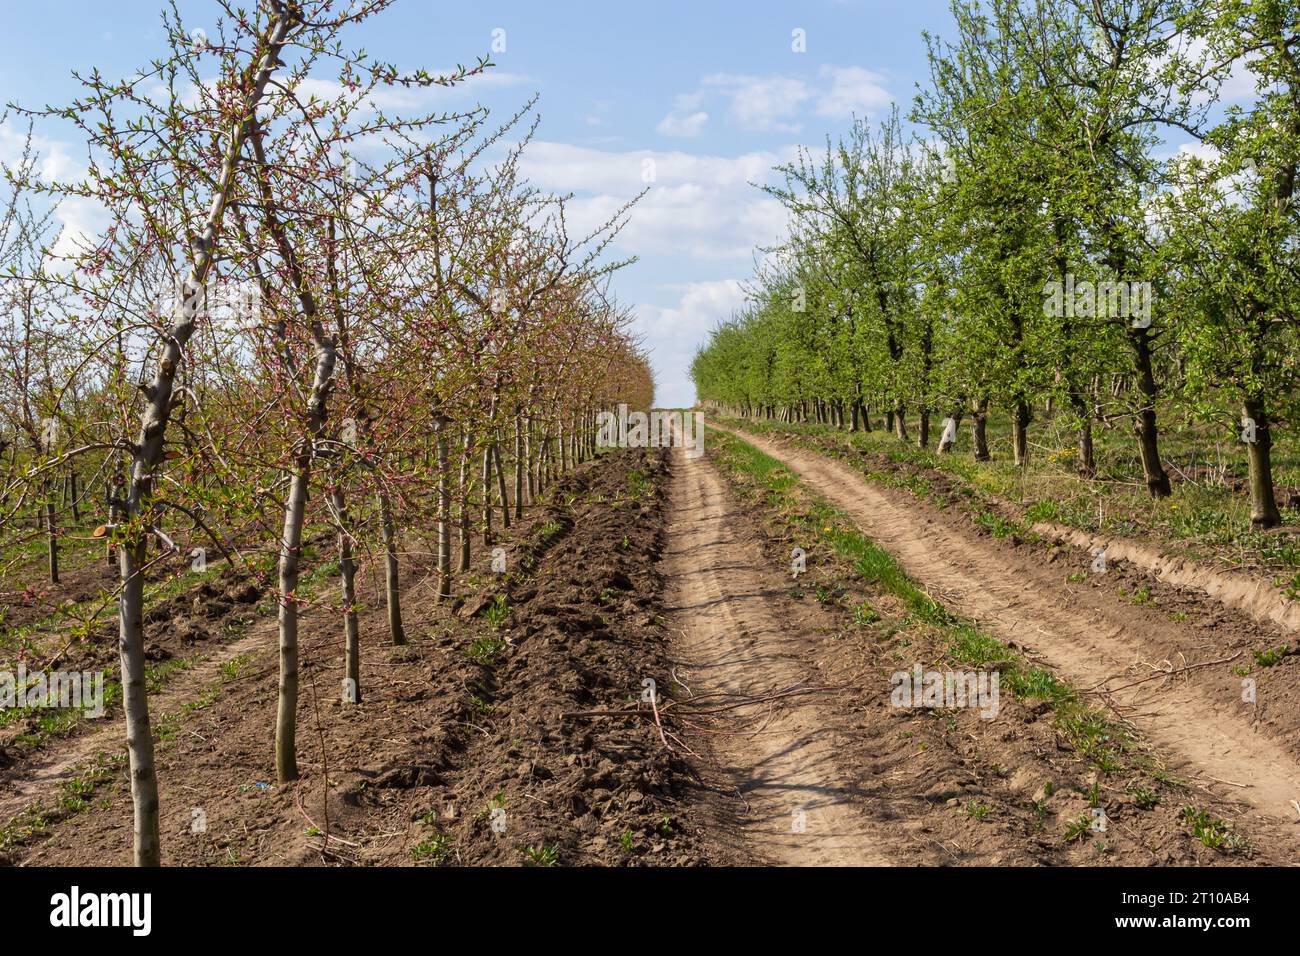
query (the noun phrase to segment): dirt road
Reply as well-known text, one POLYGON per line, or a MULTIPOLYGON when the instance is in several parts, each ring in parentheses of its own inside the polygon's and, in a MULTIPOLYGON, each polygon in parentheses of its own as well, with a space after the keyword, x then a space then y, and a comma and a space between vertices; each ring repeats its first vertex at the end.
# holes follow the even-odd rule
MULTIPOLYGON (((1153 623, 1149 615, 1112 597, 1070 591, 1059 572, 997 540, 981 538, 969 527, 903 492, 878 486, 850 467, 813 452, 745 433, 731 432, 796 471, 809 488, 849 515, 872 539, 895 556, 908 574, 939 596, 949 609, 975 620, 1002 639, 1014 642, 1080 688, 1090 688, 1140 662, 1161 661, 1170 645, 1185 647, 1189 661, 1199 655, 1189 634, 1175 622, 1153 623)), ((1150 742, 1166 756, 1175 771, 1232 799, 1248 802, 1250 814, 1277 839, 1300 849, 1300 827, 1292 801, 1300 798, 1300 763, 1278 742, 1255 731, 1239 696, 1207 694, 1203 689, 1175 681, 1148 681, 1116 692, 1112 698, 1150 742)))
MULTIPOLYGON (((762 696, 809 682, 808 631, 811 621, 794 619, 782 596, 791 583, 767 563, 738 505, 707 458, 689 460, 677 450, 669 509, 676 518, 670 526, 660 569, 666 577, 665 600, 669 626, 679 636, 680 681, 692 694, 725 693, 762 696)), ((727 822, 758 863, 797 865, 889 865, 891 858, 884 835, 873 828, 861 808, 853 804, 850 784, 838 774, 831 760, 838 730, 828 724, 814 697, 792 697, 772 705, 756 704, 737 709, 723 726, 709 756, 716 762, 718 791, 734 793, 727 822)))

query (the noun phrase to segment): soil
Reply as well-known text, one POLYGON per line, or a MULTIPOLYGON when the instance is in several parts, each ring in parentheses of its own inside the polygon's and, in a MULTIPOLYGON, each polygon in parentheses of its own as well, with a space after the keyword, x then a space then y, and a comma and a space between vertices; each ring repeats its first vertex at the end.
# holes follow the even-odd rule
MULTIPOLYGON (((501 541, 511 573, 494 576, 486 548, 453 604, 438 604, 429 569, 407 564, 403 598, 410 645, 387 645, 382 604, 364 610, 361 701, 342 703, 342 627, 336 616, 317 608, 304 613, 301 634, 303 669, 298 738, 301 780, 282 787, 273 784, 272 744, 277 675, 274 620, 259 620, 211 661, 177 675, 152 703, 158 752, 164 864, 182 865, 331 864, 698 864, 731 858, 702 835, 690 811, 702 793, 684 756, 667 750, 639 701, 643 676, 667 673, 668 634, 656 618, 657 562, 665 522, 664 465, 653 453, 627 451, 602 456, 556 483, 523 525, 501 541), (504 621, 488 622, 499 594, 510 612, 504 621), (625 716, 580 716, 590 711, 629 711, 625 716)), ((39 807, 6 829, 8 861, 15 864, 109 865, 130 863, 130 796, 116 719, 101 732, 77 741, 51 741, 45 772, 7 783, 6 811, 23 802, 39 807), (71 810, 65 799, 75 781, 83 783, 71 810)))
MULTIPOLYGON (((919 664, 943 667, 944 637, 913 620, 893 597, 870 588, 832 551, 808 546, 809 573, 792 581, 788 558, 801 526, 709 459, 635 449, 605 453, 556 482, 525 519, 492 543, 506 550, 507 574, 494 573, 484 546, 450 602, 438 602, 433 571, 419 560, 403 560, 403 597, 409 645, 389 645, 381 597, 361 610, 362 674, 360 702, 342 701, 342 621, 326 606, 308 606, 301 619, 300 780, 276 786, 272 755, 278 665, 274 608, 257 582, 223 576, 156 606, 145 628, 156 659, 180 661, 152 698, 166 865, 1110 865, 1279 863, 1294 859, 1296 828, 1279 805, 1298 776, 1282 676, 1295 661, 1256 670, 1260 703, 1249 713, 1234 708, 1231 663, 1131 683, 1164 660, 1202 662, 1263 641, 1265 625, 1118 561, 1107 574, 1073 581, 1092 559, 1081 548, 983 536, 965 517, 870 483, 850 467, 788 444, 746 439, 788 463, 946 602, 1084 688, 1110 679, 1107 702, 1138 730, 1149 761, 1173 772, 1154 783, 1137 769, 1102 775, 1068 745, 1045 705, 1004 697, 996 720, 972 711, 890 707, 889 674, 919 664), (1190 834, 1182 809, 1191 803, 1226 821, 1239 842, 1233 850, 1208 848, 1190 834), (1079 829, 1098 806, 1106 810, 1107 830, 1079 829), (1120 596, 1142 585, 1154 600, 1142 607, 1120 596)), ((127 865, 130 861, 130 798, 119 714, 46 741, 0 774, 0 852, 11 865, 127 865)), ((65 668, 107 660, 113 643, 93 640, 69 649, 65 668)))
POLYGON ((709 462, 681 457, 675 461, 671 511, 684 517, 670 528, 664 557, 665 607, 681 660, 674 689, 685 698, 710 697, 739 705, 707 731, 716 736, 691 744, 708 754, 709 777, 724 802, 716 819, 732 841, 749 849, 755 862, 803 865, 887 865, 883 829, 854 804, 854 782, 836 770, 832 753, 844 729, 824 720, 824 710, 806 691, 823 685, 809 654, 816 651, 816 633, 828 624, 819 614, 783 597, 786 583, 763 556, 754 529, 709 462), (768 700, 769 695, 804 690, 805 696, 768 700))
POLYGON ((789 466, 817 493, 848 515, 946 605, 1045 664, 1079 688, 1093 689, 1167 758, 1172 770, 1224 803, 1239 805, 1243 824, 1258 834, 1257 845, 1275 847, 1293 860, 1300 843, 1297 809, 1290 804, 1300 795, 1300 746, 1294 722, 1300 702, 1291 658, 1250 673, 1257 683, 1257 701, 1242 702, 1242 677, 1232 669, 1252 660, 1249 649, 1286 643, 1286 635, 1220 604, 1202 592, 1177 588, 1122 562, 1108 562, 1106 574, 1090 574, 1093 557, 1082 549, 982 534, 958 511, 867 480, 857 469, 795 443, 745 434, 746 441, 789 466))

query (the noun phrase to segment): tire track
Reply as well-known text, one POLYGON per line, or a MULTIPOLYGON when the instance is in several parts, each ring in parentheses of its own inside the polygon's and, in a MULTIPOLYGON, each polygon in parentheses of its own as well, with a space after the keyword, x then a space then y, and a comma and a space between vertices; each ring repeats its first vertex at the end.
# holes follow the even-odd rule
MULTIPOLYGON (((767 565, 757 540, 744 532, 747 519, 708 459, 687 459, 679 448, 674 451, 670 505, 672 515, 660 567, 665 579, 664 604, 670 628, 680 636, 676 651, 682 662, 682 681, 694 694, 717 692, 758 695, 782 690, 806 679, 808 641, 776 604, 790 582, 767 565)), ((758 718, 757 727, 717 735, 710 754, 717 763, 719 790, 738 794, 737 808, 728 821, 758 863, 792 865, 888 865, 892 859, 885 836, 852 801, 854 789, 836 770, 833 759, 837 730, 827 725, 822 712, 809 697, 786 699, 764 720, 765 704, 742 709, 738 716, 758 718)))
MULTIPOLYGON (((941 594, 948 608, 976 621, 1003 640, 1018 643, 1077 686, 1091 687, 1136 663, 1158 656, 1151 643, 1157 635, 1191 644, 1173 623, 1156 627, 1124 605, 1077 602, 1054 573, 958 526, 906 494, 877 486, 850 467, 819 454, 752 435, 719 428, 779 460, 799 474, 808 487, 851 517, 878 545, 891 553, 910 576, 941 594)), ((1300 797, 1300 764, 1281 744, 1254 731, 1241 701, 1213 698, 1190 684, 1173 681, 1160 688, 1151 682, 1116 692, 1112 697, 1138 729, 1169 759, 1172 769, 1207 786, 1232 784, 1229 796, 1245 801, 1259 825, 1279 840, 1300 850, 1300 832, 1291 802, 1300 797)))

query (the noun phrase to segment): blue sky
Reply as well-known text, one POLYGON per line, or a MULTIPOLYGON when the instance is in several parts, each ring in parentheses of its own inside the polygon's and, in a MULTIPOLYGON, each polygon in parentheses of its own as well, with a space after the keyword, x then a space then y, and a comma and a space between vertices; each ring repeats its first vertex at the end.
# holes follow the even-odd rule
MULTIPOLYGON (((504 30, 505 51, 493 55, 493 76, 446 96, 449 106, 481 102, 504 117, 537 91, 543 120, 525 168, 537 186, 575 194, 574 219, 594 223, 641 189, 645 158, 654 159, 655 180, 615 251, 641 258, 613 280, 618 298, 636 309, 637 328, 653 355, 660 405, 685 405, 695 398, 688 374, 689 359, 710 328, 743 301, 739 284, 752 272, 754 247, 780 238, 785 215, 749 182, 769 180, 771 165, 788 157, 798 144, 814 145, 847 127, 853 113, 877 119, 895 98, 906 105, 927 71, 921 30, 946 34, 950 21, 946 0, 811 0, 803 3, 658 0, 654 3, 530 2, 398 0, 384 15, 354 30, 354 44, 402 67, 445 68, 490 53, 494 30, 504 30), (792 30, 806 35, 806 53, 792 51, 792 30)), ((63 102, 78 92, 69 71, 97 66, 108 76, 125 76, 163 51, 156 0, 6 0, 6 29, 0 36, 0 97, 29 106, 63 102)), ((67 131, 43 127, 42 144, 54 170, 74 168, 84 150, 61 139, 67 131)), ((186 0, 180 7, 191 29, 216 16, 215 3, 186 0)), ((64 214, 70 223, 93 224, 91 211, 71 207, 64 214)))

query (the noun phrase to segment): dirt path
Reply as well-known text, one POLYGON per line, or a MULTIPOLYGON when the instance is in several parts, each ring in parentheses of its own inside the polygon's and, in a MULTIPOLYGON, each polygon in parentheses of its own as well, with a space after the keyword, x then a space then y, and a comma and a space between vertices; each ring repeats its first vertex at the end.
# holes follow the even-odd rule
MULTIPOLYGON (((730 432, 794 469, 810 488, 850 516, 915 579, 925 585, 953 611, 974 619, 1002 639, 1015 642, 1079 687, 1091 687, 1141 661, 1158 661, 1167 655, 1158 650, 1181 640, 1191 661, 1199 654, 1177 623, 1154 624, 1136 608, 1104 597, 1074 592, 1040 560, 1019 555, 1000 542, 983 538, 906 493, 879 487, 848 466, 812 452, 745 433, 730 432)), ((1300 828, 1292 801, 1300 797, 1300 763, 1278 743, 1256 732, 1239 698, 1213 697, 1188 683, 1151 681, 1116 692, 1112 697, 1139 730, 1170 760, 1173 770, 1228 797, 1246 801, 1258 823, 1280 840, 1300 848, 1300 828)))
MULTIPOLYGON (((20 775, 0 785, 0 824, 10 820, 30 805, 57 802, 63 784, 77 777, 95 758, 125 750, 126 740, 121 710, 113 716, 87 721, 86 728, 68 738, 53 740, 25 762, 20 775)), ((185 703, 199 698, 203 691, 220 682, 223 665, 239 657, 251 655, 275 644, 277 623, 273 620, 255 623, 240 638, 220 646, 193 666, 182 671, 166 683, 160 693, 150 695, 149 703, 152 722, 155 726, 185 703)))
MULTIPOLYGON (((688 460, 678 449, 674 462, 670 507, 673 517, 661 563, 669 628, 681 637, 675 650, 683 665, 677 672, 681 682, 695 695, 718 692, 758 695, 780 691, 809 680, 806 631, 777 608, 777 600, 790 583, 767 565, 756 539, 746 535, 746 518, 707 458, 688 460)), ((811 697, 796 697, 778 704, 768 717, 768 705, 749 706, 736 713, 737 722, 719 728, 730 733, 716 737, 710 755, 717 764, 718 790, 736 793, 727 821, 759 863, 794 865, 888 865, 891 860, 882 834, 872 827, 865 813, 852 803, 852 788, 836 771, 832 759, 837 735, 811 697)))

